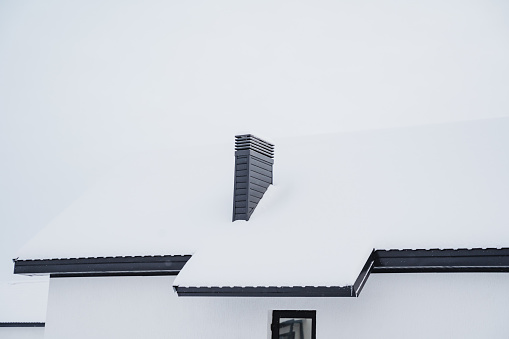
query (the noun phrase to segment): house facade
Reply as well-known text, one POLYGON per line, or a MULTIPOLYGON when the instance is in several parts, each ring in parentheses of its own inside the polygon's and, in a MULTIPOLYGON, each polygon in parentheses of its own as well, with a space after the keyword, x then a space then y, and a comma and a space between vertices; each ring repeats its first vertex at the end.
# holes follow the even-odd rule
POLYGON ((203 297, 189 298, 179 297, 171 289, 173 276, 126 277, 54 278, 51 284, 46 323, 46 338, 271 338, 270 328, 273 310, 316 310, 316 338, 333 338, 342 337, 369 338, 375 335, 381 338, 425 338, 432 336, 443 338, 477 338, 481 337, 502 338, 508 329, 504 311, 509 301, 507 294, 507 278, 505 274, 454 273, 432 274, 392 274, 371 276, 359 298, 275 298, 203 297))
POLYGON ((48 284, 47 279, 38 279, 28 280, 24 280, 0 283, 0 338, 5 339, 44 339, 47 300, 48 284))
POLYGON ((210 145, 198 156, 194 149, 181 148, 126 160, 28 243, 15 260, 15 273, 51 276, 44 338, 327 338, 346 337, 365 338, 494 337, 506 337, 509 329, 504 310, 509 301, 509 208, 509 118, 399 129, 281 139, 269 143, 250 135, 238 136, 236 154, 230 145, 210 145))

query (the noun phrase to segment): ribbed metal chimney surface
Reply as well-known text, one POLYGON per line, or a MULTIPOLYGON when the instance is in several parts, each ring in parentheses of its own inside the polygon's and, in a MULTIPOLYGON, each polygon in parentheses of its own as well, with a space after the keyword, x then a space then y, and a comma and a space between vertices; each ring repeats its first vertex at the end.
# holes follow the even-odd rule
POLYGON ((233 221, 238 220, 248 220, 268 187, 273 181, 274 145, 254 136, 249 134, 235 136, 235 177, 234 190, 233 213, 233 221))

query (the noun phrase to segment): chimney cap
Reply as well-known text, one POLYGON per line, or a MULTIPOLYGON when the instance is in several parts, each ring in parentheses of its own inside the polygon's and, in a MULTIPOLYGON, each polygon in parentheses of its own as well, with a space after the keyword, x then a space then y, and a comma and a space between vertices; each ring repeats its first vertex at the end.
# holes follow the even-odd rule
POLYGON ((251 150, 257 152, 270 158, 274 158, 274 145, 263 140, 251 134, 246 134, 242 135, 235 135, 235 151, 247 150, 251 150))

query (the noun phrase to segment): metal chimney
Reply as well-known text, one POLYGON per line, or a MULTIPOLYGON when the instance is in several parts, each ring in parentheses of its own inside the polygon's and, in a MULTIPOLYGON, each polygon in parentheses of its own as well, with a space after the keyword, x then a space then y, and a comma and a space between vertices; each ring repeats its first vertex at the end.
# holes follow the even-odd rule
POLYGON ((235 136, 235 180, 234 184, 233 221, 238 220, 248 220, 269 186, 273 181, 274 145, 267 142, 250 134, 235 136))

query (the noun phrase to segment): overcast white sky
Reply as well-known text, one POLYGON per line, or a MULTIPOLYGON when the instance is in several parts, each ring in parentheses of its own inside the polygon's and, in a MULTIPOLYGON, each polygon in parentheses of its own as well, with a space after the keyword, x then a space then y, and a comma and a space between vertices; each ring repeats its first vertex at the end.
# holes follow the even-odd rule
POLYGON ((0 1, 0 281, 14 280, 11 261, 19 247, 73 201, 107 169, 125 154, 147 150, 195 144, 206 149, 206 144, 216 140, 231 142, 233 155, 233 134, 246 132, 270 136, 309 134, 391 127, 505 116, 509 114, 509 2, 505 1, 304 1, 74 1, 0 1))

